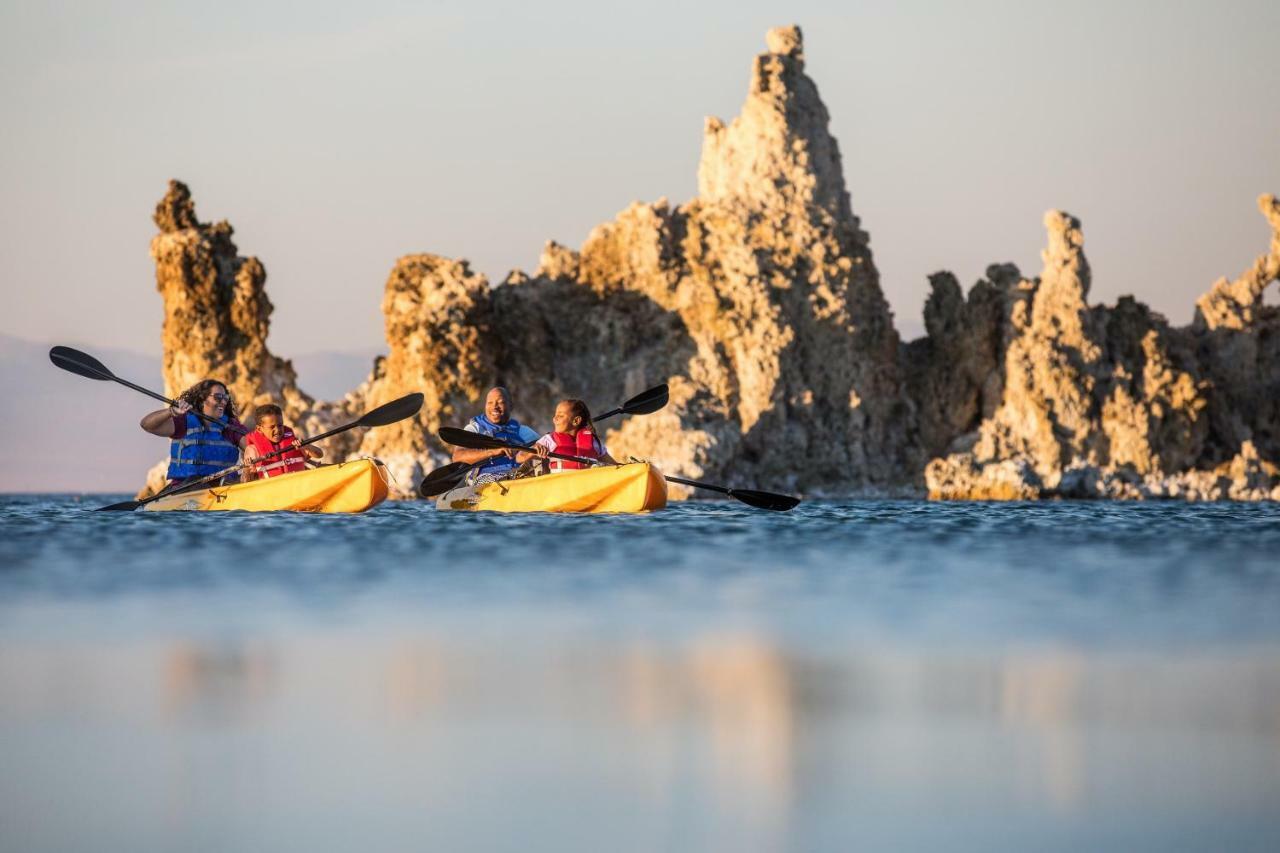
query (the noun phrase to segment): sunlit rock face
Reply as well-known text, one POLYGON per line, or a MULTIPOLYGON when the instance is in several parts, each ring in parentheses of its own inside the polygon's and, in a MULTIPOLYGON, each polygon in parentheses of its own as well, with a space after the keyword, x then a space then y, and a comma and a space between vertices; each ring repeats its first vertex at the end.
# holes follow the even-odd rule
POLYGON ((294 410, 309 409, 313 401, 298 390, 292 364, 273 355, 265 345, 273 306, 265 293, 266 269, 256 257, 240 256, 232 237, 234 229, 225 221, 214 224, 198 222, 188 186, 175 179, 155 209, 154 221, 160 231, 151 242, 151 254, 156 266, 157 287, 164 300, 163 371, 167 395, 173 397, 206 377, 225 381, 242 411, 259 402, 291 402, 294 410))
POLYGON ((1274 232, 1269 250, 1236 282, 1219 281, 1198 303, 1197 320, 1188 328, 1171 328, 1163 318, 1127 296, 1111 307, 1087 305, 1090 278, 1079 221, 1055 210, 1045 216, 1048 240, 1041 277, 1004 288, 1003 310, 989 310, 991 284, 979 281, 966 304, 954 282, 936 282, 926 319, 937 301, 928 341, 921 350, 944 352, 916 387, 940 387, 954 375, 953 399, 932 409, 922 400, 924 415, 951 423, 922 425, 922 432, 935 445, 970 412, 991 403, 990 387, 1000 385, 1000 402, 968 439, 953 440, 952 454, 929 462, 925 474, 931 496, 946 498, 996 499, 1050 496, 1135 498, 1238 499, 1280 498, 1280 484, 1273 461, 1280 456, 1280 311, 1263 303, 1263 290, 1280 275, 1280 208, 1271 195, 1258 201, 1274 232), (947 353, 947 342, 968 341, 959 353, 947 353), (993 359, 990 343, 1002 342, 993 359))
POLYGON ((386 285, 383 302, 389 355, 378 360, 372 377, 349 398, 353 407, 368 410, 415 391, 424 394, 424 405, 416 418, 366 431, 355 454, 376 456, 386 462, 393 479, 392 492, 401 498, 412 494, 425 472, 448 460, 433 433, 442 425, 461 425, 478 410, 474 401, 482 399, 494 375, 495 338, 491 290, 485 277, 471 271, 467 263, 427 254, 405 256, 396 263, 386 285))
MULTIPOLYGON (((836 142, 828 132, 828 114, 804 68, 800 30, 792 26, 769 33, 770 51, 756 58, 742 114, 728 125, 708 120, 699 175, 700 196, 678 208, 665 201, 633 205, 591 233, 578 252, 550 242, 532 276, 517 270, 491 291, 477 275, 466 288, 443 287, 439 276, 422 275, 409 284, 395 271, 387 288, 389 356, 374 387, 425 390, 431 412, 420 424, 460 423, 480 406, 486 376, 513 389, 517 417, 546 429, 557 398, 581 397, 600 410, 661 381, 671 384, 671 404, 659 414, 608 423, 607 441, 617 455, 655 459, 670 473, 815 491, 900 485, 912 479, 907 465, 910 407, 900 375, 898 340, 860 224, 850 209, 836 142)), ((431 451, 415 437, 385 438, 389 431, 368 437, 364 449, 431 451)))
MULTIPOLYGON (((156 268, 156 283, 165 305, 162 332, 165 394, 172 398, 203 379, 212 378, 225 383, 236 402, 240 416, 248 423, 255 405, 271 402, 283 407, 287 421, 303 434, 317 434, 344 420, 348 408, 342 404, 318 403, 298 388, 292 363, 271 354, 266 342, 273 307, 265 291, 266 269, 258 258, 241 256, 232 238, 233 228, 226 220, 213 224, 199 222, 188 186, 174 179, 157 205, 153 219, 160 232, 152 240, 150 249, 156 268)), ((167 463, 160 463, 150 471, 140 496, 151 494, 163 486, 167 463)), ((345 456, 352 447, 350 437, 340 436, 327 444, 330 456, 345 456)))
POLYGON ((671 402, 659 413, 601 423, 614 456, 652 459, 673 475, 817 495, 904 493, 963 499, 1031 499, 1050 496, 1280 499, 1280 310, 1263 304, 1264 291, 1280 274, 1280 203, 1266 195, 1259 203, 1274 232, 1269 250, 1236 282, 1219 281, 1198 302, 1195 323, 1179 329, 1128 296, 1113 306, 1089 305, 1091 277, 1080 220, 1059 210, 1047 213, 1043 269, 1031 279, 1011 264, 994 264, 967 293, 948 271, 934 274, 924 314, 927 336, 905 344, 899 341, 861 223, 852 208, 828 114, 806 69, 799 27, 769 31, 766 51, 753 61, 746 101, 733 121, 707 120, 698 172, 699 196, 683 204, 636 203, 593 230, 577 251, 549 241, 532 274, 516 270, 495 286, 462 261, 431 254, 406 255, 394 265, 383 292, 388 352, 365 383, 338 403, 316 403, 297 388, 292 367, 265 346, 270 306, 261 262, 237 255, 229 224, 199 224, 185 186, 175 181, 157 209, 153 254, 165 307, 165 377, 171 394, 208 375, 223 378, 243 404, 274 399, 303 431, 312 434, 407 393, 422 391, 427 402, 417 419, 329 441, 330 458, 374 454, 390 464, 396 496, 410 496, 422 474, 449 458, 433 432, 479 413, 486 388, 498 383, 512 390, 516 418, 545 431, 557 399, 578 396, 600 412, 661 381, 671 385, 671 402))

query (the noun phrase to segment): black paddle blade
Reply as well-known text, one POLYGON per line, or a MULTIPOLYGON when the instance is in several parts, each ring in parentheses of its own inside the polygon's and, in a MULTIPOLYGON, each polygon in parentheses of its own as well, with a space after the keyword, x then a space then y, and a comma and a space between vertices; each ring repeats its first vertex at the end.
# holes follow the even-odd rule
POLYGON ((64 346, 53 346, 48 353, 52 363, 60 368, 84 377, 96 380, 107 381, 114 379, 114 374, 100 362, 86 353, 64 346))
POLYGON ((417 414, 423 405, 424 397, 422 393, 415 392, 387 403, 367 413, 357 421, 356 425, 363 427, 374 427, 387 425, 400 421, 417 414))
POLYGON ((143 505, 143 501, 132 500, 97 508, 97 511, 133 511, 143 505))
POLYGON ((669 399, 669 389, 667 384, 663 383, 629 399, 622 405, 621 410, 622 414, 649 414, 657 411, 665 407, 669 399))
POLYGON ((419 486, 419 495, 424 498, 431 498, 453 489, 463 481, 468 471, 472 469, 473 465, 465 462, 454 462, 434 470, 426 475, 419 486))
POLYGON ((471 432, 463 429, 451 427, 441 427, 437 434, 444 443, 458 447, 481 450, 514 447, 519 447, 520 445, 510 444, 500 439, 471 432))
POLYGON ((649 389, 627 400, 622 406, 605 412, 594 417, 593 421, 601 421, 619 414, 648 414, 659 410, 667 404, 669 396, 668 387, 666 383, 649 389))
POLYGON ((800 503, 800 499, 792 496, 745 489, 729 489, 727 492, 731 497, 749 505, 760 509, 783 512, 791 510, 800 503))

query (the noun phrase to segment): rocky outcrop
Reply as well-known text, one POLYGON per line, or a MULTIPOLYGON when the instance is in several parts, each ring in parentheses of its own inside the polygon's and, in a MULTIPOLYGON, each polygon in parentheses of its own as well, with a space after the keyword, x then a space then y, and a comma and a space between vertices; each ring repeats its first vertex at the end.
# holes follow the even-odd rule
MULTIPOLYGON (((202 223, 197 218, 189 187, 174 179, 156 207, 153 219, 160 232, 152 240, 150 250, 155 263, 157 288, 163 299, 163 374, 166 396, 173 397, 206 377, 224 381, 246 421, 256 405, 271 401, 284 407, 286 419, 305 434, 317 434, 346 418, 347 408, 342 404, 318 403, 297 387, 296 374, 290 362, 272 355, 266 342, 273 307, 265 292, 266 270, 257 257, 240 256, 232 237, 234 230, 228 222, 202 223)), ((162 462, 151 470, 140 496, 149 495, 163 486, 166 464, 162 462)), ((343 456, 349 451, 350 444, 339 437, 329 446, 343 456)))
MULTIPOLYGON (((981 422, 970 446, 929 462, 924 475, 933 497, 979 499, 1064 497, 1232 499, 1280 498, 1273 460, 1280 455, 1280 311, 1263 303, 1264 288, 1280 276, 1280 210, 1274 197, 1264 195, 1258 202, 1274 231, 1270 251, 1236 282, 1219 281, 1198 303, 1197 320, 1188 328, 1171 328, 1163 318, 1127 296, 1112 307, 1087 305, 1090 279, 1079 221, 1055 210, 1045 216, 1049 239, 1041 277, 1016 285, 1028 297, 1005 317, 968 310, 951 286, 939 298, 956 330, 945 339, 966 342, 962 353, 984 370, 992 366, 988 342, 995 329, 1004 341, 1003 364, 983 379, 1002 384, 1000 406, 981 422)), ((941 408, 952 415, 975 407, 975 382, 967 373, 951 385, 955 397, 941 408)), ((916 387, 944 384, 964 359, 953 357, 925 370, 916 387)), ((990 285, 980 281, 969 300, 985 301, 990 285)))
POLYGON ((424 405, 416 418, 368 431, 354 453, 378 457, 387 463, 397 495, 410 496, 425 472, 448 459, 433 434, 442 425, 459 425, 472 415, 494 377, 493 309, 490 288, 485 277, 471 271, 467 263, 427 254, 405 256, 396 263, 387 282, 383 303, 389 355, 377 361, 372 378, 351 397, 356 408, 369 409, 416 391, 424 393, 424 405))
MULTIPOLYGON (((743 112, 728 125, 710 118, 705 131, 697 198, 676 208, 665 201, 635 204, 592 232, 578 252, 550 242, 532 276, 517 270, 493 290, 474 275, 465 287, 452 287, 444 259, 433 259, 410 281, 400 270, 417 259, 402 259, 387 286, 389 359, 373 387, 386 396, 420 386, 439 405, 421 421, 428 430, 478 409, 483 373, 515 390, 518 415, 545 428, 557 398, 576 396, 605 407, 660 381, 672 385, 671 403, 662 413, 613 425, 606 438, 619 453, 655 459, 675 473, 820 491, 898 485, 909 436, 900 426, 911 410, 900 374, 898 340, 864 234, 850 208, 837 143, 828 131, 828 114, 804 68, 800 30, 790 26, 769 33, 769 51, 756 58, 743 112)), ((426 448, 407 438, 392 443, 422 455, 426 448)), ((369 436, 365 450, 382 446, 383 435, 369 436)), ((436 464, 444 456, 424 456, 422 464, 436 464)))
POLYGON ((616 456, 651 457, 671 473, 722 482, 821 494, 904 492, 967 500, 1060 497, 1280 499, 1280 311, 1263 303, 1264 290, 1280 275, 1280 205, 1269 195, 1259 202, 1274 232, 1269 251, 1235 282, 1219 281, 1198 303, 1195 323, 1179 329, 1128 296, 1113 306, 1092 305, 1081 222, 1060 210, 1045 215, 1048 241, 1039 275, 1030 279, 1011 264, 993 264, 967 294, 947 271, 931 275, 924 338, 904 344, 895 332, 865 231, 854 214, 826 109, 806 72, 800 28, 770 30, 766 52, 754 58, 746 101, 733 121, 706 120, 695 199, 634 204, 594 230, 578 250, 548 242, 533 273, 514 271, 496 287, 462 261, 425 253, 401 257, 390 273, 383 298, 388 349, 365 384, 339 403, 316 403, 297 388, 292 367, 265 346, 269 314, 262 263, 237 255, 229 224, 199 224, 185 186, 175 182, 155 213, 161 232, 151 247, 165 304, 165 376, 171 392, 209 374, 224 378, 242 403, 283 400, 291 418, 309 433, 415 390, 427 399, 418 419, 331 442, 332 455, 376 455, 389 463, 401 497, 449 453, 433 435, 439 425, 464 423, 492 383, 511 387, 520 419, 545 430, 556 399, 575 396, 606 408, 660 381, 671 386, 671 403, 658 414, 609 422, 606 437, 616 456))
POLYGON ((155 263, 157 287, 164 301, 163 370, 167 396, 174 397, 203 378, 214 377, 225 382, 242 410, 262 401, 287 401, 294 410, 309 410, 313 401, 298 390, 292 364, 273 355, 265 345, 273 306, 265 293, 266 269, 258 258, 240 256, 232 237, 234 230, 226 220, 215 224, 198 222, 188 186, 175 179, 157 206, 153 219, 160 231, 151 242, 151 255, 155 263))

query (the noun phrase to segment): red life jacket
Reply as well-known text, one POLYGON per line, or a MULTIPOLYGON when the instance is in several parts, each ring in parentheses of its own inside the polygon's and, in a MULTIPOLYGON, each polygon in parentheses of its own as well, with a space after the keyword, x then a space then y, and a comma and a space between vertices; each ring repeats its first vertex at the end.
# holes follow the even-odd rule
POLYGON ((286 449, 297 447, 297 436, 287 427, 282 429, 282 439, 278 444, 273 442, 265 435, 256 429, 247 435, 247 442, 256 448, 264 456, 283 449, 287 450, 259 465, 255 465, 254 469, 260 476, 271 477, 287 473, 305 470, 306 456, 301 449, 286 449))
MULTIPOLYGON (((593 432, 587 429, 581 429, 574 437, 566 433, 553 432, 549 433, 556 445, 554 452, 588 458, 597 459, 601 457, 600 446, 593 432)), ((574 461, 553 458, 549 459, 551 470, 569 470, 586 468, 590 466, 574 461)))

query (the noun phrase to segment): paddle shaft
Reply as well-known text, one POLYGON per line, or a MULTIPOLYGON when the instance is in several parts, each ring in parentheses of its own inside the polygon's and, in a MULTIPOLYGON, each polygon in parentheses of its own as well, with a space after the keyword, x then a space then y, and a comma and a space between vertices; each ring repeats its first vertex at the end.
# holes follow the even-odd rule
MULTIPOLYGON (((664 474, 664 478, 669 482, 696 488, 704 489, 727 495, 734 496, 735 490, 727 487, 670 476, 664 474)), ((599 460, 554 452, 549 452, 548 456, 564 460, 572 461, 591 466, 600 465, 599 460)), ((523 449, 530 450, 534 445, 517 445, 523 449)))
MULTIPOLYGON (((171 407, 176 406, 178 401, 169 398, 110 373, 104 373, 82 363, 81 368, 97 373, 104 379, 108 379, 166 404, 171 407)), ((221 421, 193 408, 188 411, 207 423, 214 425, 222 425, 221 421)))
MULTIPOLYGON (((451 463, 428 474, 419 485, 419 490, 423 497, 429 497, 456 487, 467 476, 470 471, 483 465, 489 460, 488 458, 472 463, 451 463), (434 491, 423 491, 429 487, 434 491)), ((652 414, 665 406, 669 397, 669 389, 667 384, 663 383, 640 393, 624 402, 621 406, 610 410, 592 419, 596 422, 621 414, 652 414)))
POLYGON ((365 414, 359 419, 308 439, 288 448, 282 448, 260 456, 252 463, 240 463, 193 481, 176 484, 142 501, 114 505, 102 509, 125 508, 134 509, 158 498, 194 487, 224 477, 230 473, 275 457, 292 450, 301 448, 337 434, 362 426, 374 427, 388 425, 417 413, 421 408, 423 394, 416 392, 385 404, 365 414))
MULTIPOLYGON (((597 459, 594 459, 561 453, 554 451, 549 451, 547 456, 568 461, 574 461, 585 465, 592 466, 604 464, 597 459)), ((508 446, 513 449, 522 449, 530 452, 534 452, 535 445, 531 444, 526 444, 508 443, 508 446)))
MULTIPOLYGON (((726 494, 731 494, 733 490, 729 488, 663 475, 668 481, 693 487, 699 487, 726 494)), ((600 465, 599 460, 582 457, 551 451, 548 456, 564 460, 572 461, 588 465, 600 465)), ((512 442, 504 442, 500 439, 489 437, 494 442, 501 442, 511 449, 520 449, 532 451, 534 445, 519 444, 512 442)))
MULTIPOLYGON (((591 420, 593 424, 599 421, 625 412, 625 408, 615 408, 591 420)), ((565 456, 552 452, 548 455, 558 458, 587 463, 596 464, 596 460, 589 460, 584 458, 571 456, 565 456)), ((470 469, 478 467, 484 464, 489 460, 485 459, 474 463, 471 463, 467 471, 462 471, 457 475, 459 479, 467 474, 470 469)), ((507 445, 514 449, 522 449, 532 451, 533 445, 513 444, 507 445)))
MULTIPOLYGON (((758 508, 776 511, 788 511, 799 503, 799 499, 791 496, 746 489, 737 489, 664 475, 668 482, 716 492, 758 508)), ((439 432, 440 437, 448 443, 460 446, 481 449, 485 447, 529 450, 533 445, 522 444, 453 428, 442 428, 439 432)), ((600 461, 552 451, 548 455, 555 458, 574 461, 589 467, 600 464, 600 461)))
POLYGON ((691 487, 704 489, 728 495, 732 495, 734 490, 726 487, 664 475, 665 479, 670 482, 691 487))
POLYGON ((125 503, 135 503, 134 509, 156 500, 178 492, 189 490, 209 482, 220 479, 230 474, 278 456, 290 450, 298 449, 335 433, 358 426, 358 422, 340 429, 331 431, 307 440, 289 448, 283 448, 258 457, 253 463, 243 462, 192 481, 184 481, 176 484, 140 501, 125 503))

